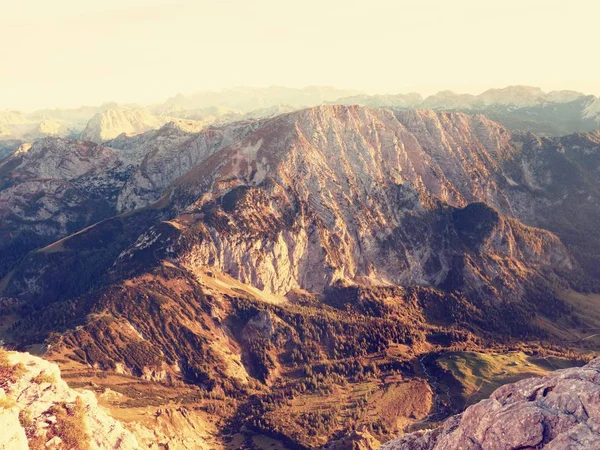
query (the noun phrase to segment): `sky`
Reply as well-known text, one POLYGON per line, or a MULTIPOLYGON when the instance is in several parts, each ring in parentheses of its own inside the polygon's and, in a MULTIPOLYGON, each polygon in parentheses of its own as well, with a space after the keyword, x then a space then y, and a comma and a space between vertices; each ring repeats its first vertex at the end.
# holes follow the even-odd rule
POLYGON ((600 96, 600 58, 598 54, 600 2, 594 0, 261 0, 0 0, 0 109, 8 108, 29 110, 44 107, 70 107, 100 104, 108 101, 146 103, 163 101, 179 92, 187 93, 245 85, 258 87, 324 85, 362 90, 368 93, 395 93, 416 91, 426 95, 445 89, 478 94, 488 88, 518 84, 538 86, 545 90, 572 89, 600 96))

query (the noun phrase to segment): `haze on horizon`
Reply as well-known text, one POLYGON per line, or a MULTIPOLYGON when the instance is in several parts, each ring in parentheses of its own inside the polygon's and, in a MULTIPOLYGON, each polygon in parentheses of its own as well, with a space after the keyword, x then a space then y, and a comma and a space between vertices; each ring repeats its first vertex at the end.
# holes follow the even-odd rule
POLYGON ((282 2, 274 0, 105 0, 100 2, 24 0, 5 4, 0 19, 0 38, 3 44, 0 84, 0 107, 27 110, 49 107, 73 107, 110 101, 143 103, 160 102, 179 92, 184 93, 240 86, 289 86, 325 85, 377 93, 396 93, 414 91, 427 95, 443 89, 478 94, 489 88, 518 84, 538 86, 547 91, 569 89, 600 95, 600 62, 594 52, 597 40, 597 18, 600 14, 600 4, 589 0, 506 0, 502 1, 460 0, 373 0, 369 1, 343 0, 282 2))

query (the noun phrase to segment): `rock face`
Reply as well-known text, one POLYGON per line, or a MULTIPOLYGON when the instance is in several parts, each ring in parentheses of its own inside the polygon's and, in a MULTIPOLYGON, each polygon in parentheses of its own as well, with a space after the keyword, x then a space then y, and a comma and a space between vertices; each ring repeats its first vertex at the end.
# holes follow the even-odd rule
POLYGON ((394 112, 355 107, 325 106, 277 117, 214 154, 174 183, 171 197, 182 216, 147 232, 121 258, 121 263, 145 252, 174 260, 194 272, 208 265, 269 293, 284 294, 297 287, 319 293, 337 281, 378 284, 427 284, 440 286, 453 280, 469 291, 478 291, 482 297, 522 297, 525 283, 545 267, 568 270, 572 264, 566 250, 556 237, 542 230, 530 228, 487 207, 470 205, 463 213, 453 210, 475 202, 483 202, 514 214, 528 210, 519 203, 520 192, 508 183, 505 174, 513 164, 518 152, 509 132, 484 117, 459 114, 439 114, 428 111, 394 112))
MULTIPOLYGON (((5 450, 28 450, 29 448, 26 434, 19 421, 19 408, 15 406, 10 408, 0 408, 0 429, 4 430, 0 437, 0 449, 5 450)), ((3 392, 0 398, 1 399, 7 398, 3 392)))
MULTIPOLYGON (((65 449, 63 442, 64 433, 68 433, 73 425, 66 421, 62 422, 61 410, 72 411, 76 408, 81 408, 81 416, 85 432, 78 438, 87 440, 91 450, 111 449, 132 450, 140 448, 135 437, 117 421, 108 416, 106 412, 98 406, 95 395, 89 391, 77 392, 69 388, 61 378, 58 367, 44 360, 25 353, 9 352, 7 363, 17 368, 17 372, 4 378, 6 367, 3 367, 3 376, 0 380, 3 391, 5 404, 10 401, 14 404, 9 408, 0 407, 0 427, 3 431, 0 435, 0 449, 15 450, 28 448, 28 438, 37 444, 50 449, 65 449)), ((72 415, 68 411, 64 417, 72 415)))
POLYGON ((600 360, 596 360, 583 367, 561 370, 541 378, 531 378, 501 387, 492 394, 490 398, 470 407, 463 413, 449 419, 439 428, 432 431, 410 434, 382 446, 380 450, 499 450, 522 449, 575 450, 600 449, 600 360))
POLYGON ((23 146, 16 151, 15 162, 11 162, 11 165, 18 163, 12 171, 12 177, 44 179, 52 178, 56 179, 71 180, 87 174, 103 172, 115 167, 119 160, 117 153, 112 149, 88 142, 55 138, 48 138, 38 141, 33 145, 23 146))
POLYGON ((169 184, 195 167, 217 151, 243 138, 262 125, 258 122, 248 121, 225 125, 221 127, 198 130, 193 124, 182 121, 169 123, 161 129, 130 138, 122 137, 106 144, 133 154, 143 155, 141 162, 125 184, 117 202, 117 208, 121 211, 128 210, 145 206, 159 199, 169 184))
POLYGON ((0 273, 4 273, 17 260, 29 250, 43 246, 108 216, 114 215, 117 196, 132 168, 122 157, 122 152, 89 142, 56 138, 45 138, 32 144, 24 144, 10 157, 0 163, 0 234, 2 241, 0 248, 4 257, 0 263, 0 273))
POLYGON ((82 139, 100 143, 101 142, 115 138, 123 133, 128 134, 138 134, 150 130, 159 128, 171 119, 167 117, 158 116, 151 114, 148 110, 141 109, 110 109, 99 113, 91 118, 82 134, 82 139))

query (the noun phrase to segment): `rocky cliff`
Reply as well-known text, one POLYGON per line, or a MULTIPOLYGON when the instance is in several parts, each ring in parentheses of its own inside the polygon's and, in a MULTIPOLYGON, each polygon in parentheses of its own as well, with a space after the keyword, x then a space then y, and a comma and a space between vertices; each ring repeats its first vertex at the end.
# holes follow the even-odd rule
POLYGON ((95 395, 90 391, 77 392, 69 388, 61 378, 58 367, 44 360, 25 353, 7 352, 0 350, 0 429, 4 430, 0 437, 0 448, 8 450, 25 450, 29 448, 68 449, 110 449, 131 450, 140 448, 135 437, 118 422, 112 418, 98 405, 95 395))
POLYGON ((166 188, 176 179, 184 175, 220 149, 227 147, 244 138, 262 125, 260 122, 246 121, 205 129, 200 129, 193 123, 181 121, 168 124, 158 130, 133 137, 122 137, 109 142, 108 145, 126 152, 143 155, 143 159, 124 185, 117 202, 117 208, 122 211, 143 207, 159 199, 163 194, 166 188))
POLYGON ((0 246, 4 256, 0 265, 0 273, 4 274, 11 269, 14 263, 30 250, 41 247, 115 213, 117 196, 132 168, 130 159, 122 152, 90 142, 57 138, 47 138, 36 141, 33 145, 24 144, 10 157, 0 163, 0 235, 2 239, 0 246))
POLYGON ((585 450, 600 447, 600 434, 597 429, 600 418, 600 360, 596 360, 583 367, 560 370, 541 378, 531 378, 503 386, 494 392, 490 398, 468 408, 461 414, 450 418, 440 427, 432 431, 409 434, 382 446, 381 450, 500 450, 520 449, 585 450))
POLYGON ((130 109, 121 108, 117 109, 109 109, 93 116, 89 121, 82 133, 82 139, 99 143, 115 138, 123 133, 127 135, 138 134, 147 131, 159 128, 173 118, 154 115, 147 110, 142 108, 130 109))
POLYGON ((209 265, 268 293, 285 294, 296 287, 318 293, 339 280, 362 284, 426 284, 440 286, 453 282, 455 287, 479 291, 482 297, 519 297, 524 295, 524 281, 536 277, 544 267, 568 271, 572 265, 567 251, 556 237, 539 229, 529 228, 483 204, 459 210, 472 202, 483 202, 513 214, 528 214, 519 199, 527 199, 506 180, 518 152, 509 132, 483 117, 418 111, 397 113, 362 108, 328 106, 277 117, 235 143, 220 150, 174 183, 170 196, 181 216, 150 231, 120 257, 120 262, 135 261, 136 254, 147 252, 174 260, 193 272, 209 265), (325 269, 315 273, 314 266, 325 269))

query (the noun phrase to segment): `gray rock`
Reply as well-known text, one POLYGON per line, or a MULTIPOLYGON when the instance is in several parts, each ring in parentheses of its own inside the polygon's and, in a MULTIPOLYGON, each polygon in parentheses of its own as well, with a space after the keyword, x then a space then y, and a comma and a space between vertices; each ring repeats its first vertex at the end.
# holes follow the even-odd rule
POLYGON ((449 419, 439 428, 433 431, 412 433, 383 445, 380 450, 509 450, 518 449, 587 450, 600 448, 600 358, 583 367, 556 371, 544 377, 527 379, 501 387, 492 394, 490 398, 470 407, 463 413, 449 419))

